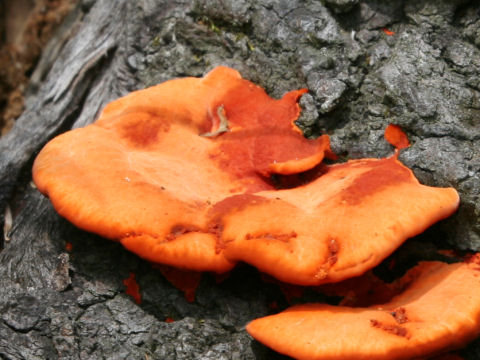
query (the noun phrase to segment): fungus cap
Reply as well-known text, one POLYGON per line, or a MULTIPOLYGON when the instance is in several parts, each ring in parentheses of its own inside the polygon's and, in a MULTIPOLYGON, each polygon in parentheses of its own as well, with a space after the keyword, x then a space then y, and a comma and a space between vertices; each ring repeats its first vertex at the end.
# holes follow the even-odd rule
POLYGON ((365 159, 349 161, 345 163, 321 167, 319 176, 309 183, 293 189, 257 192, 254 197, 239 197, 225 199, 222 205, 222 239, 225 256, 232 261, 245 261, 285 282, 303 285, 316 285, 335 282, 360 275, 377 265, 407 239, 420 233, 434 223, 448 216, 457 209, 459 201, 457 192, 450 188, 437 188, 421 185, 410 170, 393 157, 385 159, 365 159))
POLYGON ((451 214, 458 205, 458 195, 454 189, 439 189, 420 185, 411 172, 394 158, 357 160, 338 165, 317 167, 325 156, 331 156, 329 138, 325 135, 314 140, 305 139, 294 122, 301 112, 297 100, 306 90, 291 91, 278 100, 270 98, 263 89, 244 79, 234 70, 220 66, 201 78, 175 79, 147 89, 134 92, 109 104, 94 124, 62 134, 48 143, 35 160, 33 178, 39 190, 48 196, 58 212, 78 227, 121 242, 129 250, 150 261, 192 270, 226 272, 238 261, 248 262, 284 281, 300 284, 317 284, 335 281, 360 274, 377 264, 406 239, 421 232, 433 223, 451 214), (271 174, 297 174, 308 170, 316 174, 315 180, 291 189, 277 190, 270 178, 271 174))
POLYGON ((296 101, 306 90, 291 91, 279 100, 271 99, 263 89, 240 77, 237 71, 224 67, 218 67, 201 79, 193 78, 176 79, 147 89, 134 92, 107 105, 100 117, 94 124, 62 134, 47 144, 36 159, 33 168, 33 178, 39 190, 49 197, 57 211, 78 227, 124 243, 127 248, 152 261, 197 270, 226 271, 234 265, 218 251, 218 234, 211 229, 207 214, 213 205, 233 195, 275 189, 268 177, 270 173, 291 173, 305 171, 322 161, 325 152, 330 149, 327 135, 312 141, 305 139, 294 123, 301 111, 296 101), (228 123, 228 131, 216 133, 225 117, 228 123))
POLYGON ((423 262, 406 274, 406 278, 414 278, 406 290, 386 304, 362 308, 355 308, 317 304, 306 304, 292 307, 281 313, 252 321, 247 327, 247 331, 257 340, 279 352, 299 359, 320 360, 331 360, 335 359, 352 360, 408 359, 432 355, 442 351, 461 347, 480 334, 480 271, 478 254, 474 262, 450 264, 436 262, 423 262))

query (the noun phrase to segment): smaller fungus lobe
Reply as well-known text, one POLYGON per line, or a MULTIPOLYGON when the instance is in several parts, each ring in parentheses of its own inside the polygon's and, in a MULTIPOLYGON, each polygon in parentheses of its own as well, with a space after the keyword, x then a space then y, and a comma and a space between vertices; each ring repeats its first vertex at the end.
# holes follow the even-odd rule
POLYGON ((408 138, 401 128, 397 125, 391 124, 389 124, 386 129, 384 135, 385 139, 398 150, 409 147, 410 145, 408 138))
POLYGON ((318 360, 351 359, 372 359, 381 360, 423 358, 446 349, 460 347, 480 334, 480 303, 477 296, 480 291, 480 282, 476 276, 476 264, 469 262, 449 264, 438 262, 422 262, 397 281, 408 284, 405 290, 384 304, 360 308, 319 304, 307 304, 294 306, 278 314, 269 316, 252 321, 247 327, 247 331, 256 339, 279 352, 300 359, 318 360))

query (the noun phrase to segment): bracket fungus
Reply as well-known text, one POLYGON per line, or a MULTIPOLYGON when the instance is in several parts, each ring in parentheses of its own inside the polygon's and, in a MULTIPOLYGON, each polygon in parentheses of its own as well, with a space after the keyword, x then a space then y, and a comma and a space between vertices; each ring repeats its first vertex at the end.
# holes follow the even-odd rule
POLYGON ((480 302, 478 298, 480 291, 480 254, 466 262, 451 264, 436 262, 424 262, 409 271, 400 281, 409 283, 405 291, 385 304, 361 308, 357 308, 319 304, 309 304, 294 306, 281 313, 254 320, 247 327, 247 331, 256 339, 279 352, 299 359, 320 360, 347 359, 389 360, 418 358, 463 346, 480 334, 480 302))
POLYGON ((53 139, 41 151, 33 165, 33 178, 39 190, 49 198, 58 212, 78 227, 121 242, 127 249, 152 262, 197 271, 225 272, 242 260, 283 281, 303 285, 316 285, 340 280, 361 274, 379 263, 408 238, 420 233, 435 222, 448 216, 456 210, 459 200, 457 192, 451 188, 437 188, 421 185, 410 170, 400 163, 397 158, 352 160, 342 164, 328 166, 320 164, 324 157, 333 157, 327 134, 313 140, 305 139, 295 122, 301 112, 297 101, 306 89, 288 92, 279 100, 271 99, 262 88, 242 78, 236 70, 219 66, 202 78, 175 79, 150 88, 134 92, 107 105, 96 122, 84 128, 72 130, 53 139), (276 189, 271 174, 289 175, 302 173, 309 170, 317 174, 312 181, 287 189, 276 189))

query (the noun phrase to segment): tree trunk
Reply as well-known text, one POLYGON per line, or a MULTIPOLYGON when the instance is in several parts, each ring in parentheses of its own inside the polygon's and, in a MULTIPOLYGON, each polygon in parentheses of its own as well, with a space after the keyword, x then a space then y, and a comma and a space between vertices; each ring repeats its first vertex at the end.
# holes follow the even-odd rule
MULTIPOLYGON (((457 214, 412 241, 397 252, 403 264, 434 257, 438 248, 480 250, 480 147, 480 6, 476 1, 330 0, 321 1, 219 0, 174 1, 162 0, 84 0, 73 10, 45 50, 30 80, 25 110, 10 132, 0 139, 0 213, 11 208, 14 222, 0 255, 0 358, 5 359, 262 359, 282 358, 254 341, 243 331, 246 322, 269 313, 273 303, 278 310, 288 305, 277 283, 265 283, 255 269, 241 265, 219 284, 213 275, 204 275, 194 302, 190 302, 148 263, 127 252, 118 244, 80 230, 58 216, 49 201, 32 186, 30 169, 36 154, 49 139, 65 131, 92 123, 106 103, 131 91, 181 76, 200 76, 217 65, 230 65, 277 97, 292 89, 307 87, 310 92, 302 98, 303 113, 299 123, 308 136, 330 133, 333 150, 343 158, 386 157, 392 149, 383 139, 383 131, 390 122, 402 126, 413 144, 399 158, 412 169, 423 184, 456 187, 463 201, 457 214), (133 272, 139 284, 142 300, 138 305, 125 292, 123 281, 133 272)), ((461 352, 468 359, 480 357, 480 344, 478 340, 461 352)), ((320 294, 307 293, 303 301, 325 300, 320 294)))

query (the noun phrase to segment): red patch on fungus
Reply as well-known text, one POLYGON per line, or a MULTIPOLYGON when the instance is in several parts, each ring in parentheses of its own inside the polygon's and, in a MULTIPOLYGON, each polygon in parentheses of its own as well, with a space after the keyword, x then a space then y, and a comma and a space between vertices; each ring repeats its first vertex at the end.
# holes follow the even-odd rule
POLYGON ((386 140, 398 150, 409 147, 410 143, 407 136, 403 131, 398 125, 390 124, 389 124, 385 130, 384 136, 386 140))
POLYGON ((136 112, 124 114, 116 121, 122 121, 121 127, 119 127, 119 131, 124 139, 128 140, 134 147, 144 148, 157 142, 159 138, 160 133, 167 133, 170 127, 169 122, 160 122, 155 120, 160 114, 145 112, 136 112))
POLYGON ((397 184, 405 183, 410 181, 412 177, 412 173, 408 168, 399 166, 398 160, 394 157, 380 160, 375 163, 372 163, 370 169, 359 176, 342 192, 342 201, 344 201, 348 204, 354 206, 359 204, 367 197, 378 193, 387 187, 391 187, 397 184))
POLYGON ((126 288, 126 294, 131 296, 137 304, 141 304, 141 298, 140 289, 138 284, 135 278, 135 273, 131 272, 128 278, 123 280, 123 283, 126 288))
POLYGON ((233 213, 240 211, 249 206, 252 206, 263 203, 268 202, 268 199, 257 195, 246 193, 248 194, 242 194, 230 196, 214 204, 210 211, 210 217, 216 219, 225 216, 226 214, 233 213))
POLYGON ((73 249, 73 244, 70 242, 66 242, 65 246, 65 250, 68 252, 71 252, 73 249))

